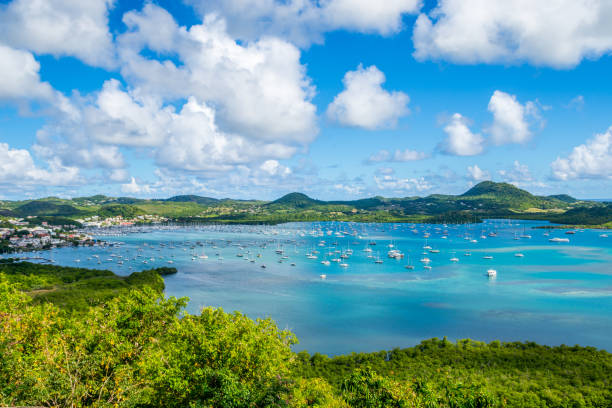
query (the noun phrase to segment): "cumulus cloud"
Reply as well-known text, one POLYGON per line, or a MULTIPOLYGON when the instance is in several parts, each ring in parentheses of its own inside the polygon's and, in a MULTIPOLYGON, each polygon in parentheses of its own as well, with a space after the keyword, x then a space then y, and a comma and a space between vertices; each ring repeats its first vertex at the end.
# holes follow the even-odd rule
POLYGON ((402 194, 406 192, 413 191, 422 192, 431 189, 432 185, 423 177, 405 178, 398 178, 392 175, 386 174, 388 175, 374 176, 374 180, 376 185, 379 190, 384 190, 402 194))
POLYGON ((327 113, 328 118, 347 126, 359 127, 371 130, 387 126, 394 126, 399 118, 408 113, 407 104, 410 98, 405 93, 397 91, 390 92, 383 89, 382 85, 385 81, 385 76, 375 65, 364 69, 361 65, 356 70, 347 72, 343 78, 344 90, 335 97, 332 103, 328 106, 327 113))
POLYGON ((114 0, 89 0, 85 1, 63 0, 14 0, 0 10, 0 37, 4 43, 14 47, 26 49, 38 54, 50 54, 56 56, 74 56, 91 65, 105 67, 111 67, 114 63, 114 55, 112 37, 108 30, 108 11, 114 0))
POLYGON ((476 181, 480 181, 490 179, 490 175, 488 171, 484 170, 482 170, 479 166, 475 164, 475 165, 467 167, 468 172, 468 176, 471 180, 476 181))
POLYGON ((148 3, 141 12, 129 12, 124 18, 129 30, 119 38, 119 49, 122 65, 122 74, 143 92, 172 100, 180 100, 192 96, 215 106, 219 126, 225 131, 265 140, 285 140, 295 143, 309 143, 317 135, 316 120, 316 107, 310 102, 315 91, 300 62, 300 51, 294 46, 282 40, 268 37, 241 45, 228 35, 224 21, 208 16, 201 25, 195 25, 189 28, 179 27, 165 10, 148 3), (148 59, 139 54, 144 49, 151 49, 162 53, 172 51, 183 64, 178 66, 170 59, 148 59), (148 36, 153 29, 158 32, 157 36, 148 36))
POLYGON ((494 143, 498 145, 508 143, 523 143, 530 139, 532 133, 529 128, 529 119, 540 119, 538 109, 535 103, 530 101, 523 105, 518 102, 516 96, 497 90, 493 94, 488 105, 488 109, 493 115, 493 124, 487 130, 491 135, 494 143))
POLYGON ((353 196, 360 195, 363 193, 364 189, 362 186, 355 185, 351 185, 340 183, 338 183, 334 185, 334 189, 337 190, 341 191, 345 193, 353 196))
POLYGON ((521 164, 518 160, 514 160, 512 169, 508 170, 499 170, 498 172, 501 177, 506 181, 510 182, 514 184, 519 184, 533 181, 533 178, 527 164, 521 164))
POLYGON ((585 58, 597 58, 612 51, 612 26, 608 23, 612 17, 612 3, 606 0, 565 0, 543 1, 521 0, 495 1, 471 0, 439 0, 438 5, 428 14, 420 14, 414 26, 413 37, 415 49, 414 56, 418 59, 448 60, 457 63, 473 64, 478 63, 515 63, 528 62, 535 65, 569 68, 578 64, 585 58))
POLYGON ((147 184, 142 183, 142 184, 138 183, 135 177, 131 177, 131 182, 121 185, 121 192, 128 194, 148 194, 152 192, 151 187, 147 184))
POLYGON ((26 187, 37 185, 64 186, 77 184, 82 181, 80 177, 78 168, 74 167, 67 167, 62 165, 56 161, 50 161, 46 169, 41 167, 37 166, 29 151, 24 149, 13 149, 6 143, 0 143, 0 185, 4 185, 26 187))
POLYGON ((408 149, 402 150, 398 149, 392 153, 386 150, 381 150, 378 152, 373 154, 368 158, 367 163, 392 162, 403 162, 416 161, 424 159, 428 157, 424 152, 420 152, 415 150, 408 149))
POLYGON ((106 178, 114 182, 124 182, 129 180, 129 174, 127 170, 123 168, 117 168, 111 170, 107 172, 106 178))
POLYGON ((553 177, 560 180, 581 179, 612 179, 612 126, 606 132, 596 135, 585 143, 575 147, 567 157, 559 157, 551 164, 553 177))
POLYGON ((341 29, 366 33, 375 33, 383 35, 390 35, 402 29, 402 15, 409 13, 417 13, 421 6, 421 0, 390 0, 377 2, 368 0, 249 0, 188 0, 202 15, 211 14, 227 16, 230 33, 238 38, 250 40, 270 35, 285 38, 301 46, 307 46, 313 42, 321 43, 325 32, 341 29))
POLYGON ((0 100, 6 100, 16 102, 22 102, 26 100, 35 100, 47 102, 51 102, 54 98, 56 94, 51 85, 46 82, 42 82, 39 75, 40 65, 35 59, 32 54, 26 51, 14 49, 0 43, 0 100))
POLYGON ((260 169, 265 172, 272 176, 286 176, 291 174, 291 170, 287 167, 282 165, 276 160, 267 160, 261 164, 260 169))
POLYGON ((468 120, 459 113, 454 113, 451 118, 444 128, 447 137, 440 147, 443 152, 448 154, 460 156, 470 156, 477 155, 483 152, 484 148, 484 139, 480 134, 476 134, 471 131, 468 126, 468 120))
MULTIPOLYGON (((123 18, 129 30, 118 38, 121 70, 127 81, 127 87, 114 78, 105 82, 101 90, 85 96, 73 95, 69 101, 70 108, 57 115, 38 133, 34 150, 44 158, 57 157, 65 165, 108 169, 120 179, 118 170, 126 167, 122 149, 134 149, 153 158, 156 164, 169 170, 195 172, 212 177, 240 166, 255 167, 268 160, 287 159, 313 141, 317 133, 315 107, 310 101, 313 89, 300 61, 300 51, 292 45, 277 39, 269 38, 241 45, 226 34, 224 21, 212 18, 190 28, 179 27, 168 12, 152 4, 148 4, 139 12, 129 12, 123 18), (159 53, 159 58, 145 58, 140 52, 145 49, 159 53), (175 65, 177 58, 182 64, 175 65)), ((280 165, 277 175, 290 170, 280 165)))

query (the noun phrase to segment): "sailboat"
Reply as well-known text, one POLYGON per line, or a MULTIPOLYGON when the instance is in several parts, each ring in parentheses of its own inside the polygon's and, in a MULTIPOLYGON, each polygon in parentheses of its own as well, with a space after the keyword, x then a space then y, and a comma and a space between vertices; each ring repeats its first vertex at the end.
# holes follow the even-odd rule
POLYGON ((408 262, 405 266, 406 269, 413 270, 414 268, 414 266, 410 264, 410 259, 409 255, 407 256, 408 262))

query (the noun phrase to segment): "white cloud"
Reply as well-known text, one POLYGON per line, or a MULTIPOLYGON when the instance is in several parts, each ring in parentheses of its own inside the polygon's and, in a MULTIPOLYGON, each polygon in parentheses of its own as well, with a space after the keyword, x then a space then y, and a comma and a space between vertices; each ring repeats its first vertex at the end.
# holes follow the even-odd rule
POLYGON ((385 35, 396 33, 402 29, 402 16, 407 13, 417 13, 421 6, 421 0, 391 0, 381 1, 359 0, 204 0, 188 0, 202 15, 214 13, 227 17, 231 34, 243 39, 255 39, 270 35, 285 38, 301 46, 307 46, 313 42, 321 43, 325 32, 340 29, 385 35))
POLYGON ((468 173, 469 178, 474 181, 480 181, 490 179, 490 175, 488 171, 480 169, 478 165, 475 164, 475 165, 467 167, 468 173))
POLYGON ((19 102, 26 100, 52 101, 55 96, 55 92, 48 82, 41 82, 39 73, 40 65, 29 52, 8 47, 0 43, 0 99, 19 102))
POLYGON ((121 192, 128 194, 150 194, 152 191, 151 187, 147 184, 139 184, 134 177, 131 177, 130 183, 122 184, 121 187, 121 192))
POLYGON ((374 176, 375 183, 379 190, 383 190, 400 193, 403 193, 407 191, 415 191, 420 192, 428 190, 432 188, 432 186, 424 177, 412 178, 398 178, 392 175, 383 175, 382 177, 374 176))
POLYGON ((498 173, 502 180, 521 188, 537 188, 539 189, 549 187, 547 184, 534 178, 529 169, 528 165, 520 163, 518 160, 515 160, 511 168, 499 170, 498 173))
POLYGON ((594 137, 590 139, 584 144, 574 147, 571 153, 565 158, 558 157, 551 165, 554 178, 561 180, 578 179, 590 179, 605 178, 612 179, 612 126, 604 133, 598 134, 594 137))
POLYGON ((278 158, 283 159, 291 157, 295 152, 295 148, 286 144, 247 138, 239 135, 220 132, 216 125, 214 109, 197 102, 195 98, 190 98, 178 114, 174 113, 164 129, 168 134, 168 140, 157 149, 156 157, 157 163, 165 167, 193 171, 227 171, 238 165, 244 165, 268 158, 278 158))
POLYGON ((66 0, 14 0, 0 10, 0 37, 4 43, 17 48, 25 48, 37 54, 51 54, 55 56, 75 56, 88 64, 96 66, 109 67, 113 66, 114 60, 112 37, 108 29, 108 11, 114 0, 88 0, 84 1, 66 0))
POLYGON ((539 119, 539 114, 537 106, 534 102, 528 102, 522 106, 517 100, 515 95, 511 95, 501 91, 497 90, 493 93, 488 105, 488 109, 493 115, 493 123, 487 131, 491 134, 494 143, 499 145, 507 143, 523 143, 529 140, 532 134, 529 128, 529 118, 539 119))
POLYGON ((370 156, 367 162, 371 163, 386 162, 403 162, 416 161, 424 159, 428 157, 425 153, 409 149, 402 150, 398 149, 393 153, 386 150, 382 150, 370 156))
POLYGON ((92 101, 81 101, 80 114, 73 117, 60 117, 57 122, 46 126, 38 132, 35 151, 43 157, 60 157, 63 163, 90 168, 98 167, 115 169, 125 167, 125 162, 119 146, 143 149, 151 154, 159 165, 177 170, 196 171, 227 171, 240 164, 247 164, 269 158, 287 158, 294 154, 296 148, 290 144, 249 138, 220 131, 216 125, 215 110, 191 96, 178 112, 170 105, 164 106, 154 98, 139 96, 138 90, 130 91, 121 90, 118 81, 110 80, 92 101))
POLYGON ((24 187, 29 187, 35 185, 63 186, 77 184, 83 181, 80 177, 78 168, 64 166, 56 161, 52 161, 48 162, 48 169, 41 168, 36 165, 28 150, 22 149, 11 149, 7 143, 0 143, 0 185, 4 185, 24 187))
POLYGON ((282 165, 276 160, 267 160, 261 164, 260 169, 265 172, 272 176, 286 176, 291 174, 291 169, 287 167, 282 165))
POLYGON ((421 160, 427 157, 427 154, 413 150, 407 149, 403 150, 396 150, 393 156, 393 162, 401 162, 414 161, 421 160))
POLYGON ((470 64, 481 63, 513 63, 528 62, 535 65, 568 68, 578 65, 584 58, 597 58, 612 51, 612 25, 608 24, 612 16, 612 3, 607 0, 558 0, 544 1, 522 0, 493 1, 483 0, 439 0, 438 6, 428 14, 420 14, 414 26, 413 38, 416 58, 420 60, 428 59, 441 60, 470 64))
POLYGON ((347 72, 343 78, 344 90, 336 96, 327 109, 327 116, 343 125, 359 127, 371 130, 387 126, 394 126, 399 118, 408 113, 407 104, 410 98, 405 93, 396 91, 390 92, 383 89, 382 85, 385 81, 385 76, 376 66, 371 66, 365 69, 360 65, 357 70, 347 72))
POLYGON ((353 185, 349 185, 341 183, 338 183, 334 185, 334 190, 339 190, 347 194, 355 196, 357 195, 361 195, 362 194, 364 190, 362 186, 353 185))
POLYGON ((519 184, 533 181, 533 178, 527 164, 521 164, 517 159, 513 163, 513 168, 510 170, 499 170, 498 172, 501 177, 506 181, 510 182, 514 184, 519 184))
POLYGON ((195 25, 190 28, 179 27, 165 10, 148 3, 141 13, 130 12, 123 18, 130 30, 119 38, 119 50, 122 61, 122 73, 140 92, 172 100, 180 100, 193 96, 206 103, 215 106, 217 122, 223 131, 264 140, 286 141, 301 144, 311 142, 317 134, 315 106, 310 102, 315 92, 300 62, 300 51, 290 43, 274 38, 266 38, 241 45, 227 34, 224 21, 209 16, 201 25, 195 25), (140 53, 145 47, 161 52, 171 50, 182 63, 179 67, 169 60, 145 59, 140 53), (148 33, 155 30, 160 34, 149 39, 148 33))
POLYGON ((130 179, 129 174, 127 170, 122 168, 111 169, 107 174, 107 178, 112 181, 115 182, 124 182, 129 180, 130 179))
POLYGON ((148 3, 141 12, 129 12, 123 17, 129 31, 118 38, 122 73, 128 80, 125 88, 115 79, 107 80, 100 91, 84 97, 74 95, 69 102, 76 112, 60 115, 38 132, 35 150, 45 157, 58 156, 64 163, 89 168, 98 167, 116 169, 126 167, 119 147, 135 149, 154 158, 157 164, 170 169, 194 172, 211 172, 228 171, 239 165, 256 166, 266 160, 287 159, 313 141, 317 133, 315 107, 310 101, 313 90, 301 64, 299 50, 288 43, 275 39, 266 39, 246 44, 239 44, 227 35, 223 21, 211 19, 187 29, 176 24, 169 12, 148 3), (145 48, 165 55, 172 52, 183 63, 177 67, 171 60, 148 59, 139 54, 145 48))
POLYGON ((470 156, 477 155, 483 152, 484 148, 484 138, 479 134, 472 133, 468 126, 468 120, 459 113, 454 113, 444 129, 447 137, 441 146, 442 151, 448 154, 462 156, 470 156))

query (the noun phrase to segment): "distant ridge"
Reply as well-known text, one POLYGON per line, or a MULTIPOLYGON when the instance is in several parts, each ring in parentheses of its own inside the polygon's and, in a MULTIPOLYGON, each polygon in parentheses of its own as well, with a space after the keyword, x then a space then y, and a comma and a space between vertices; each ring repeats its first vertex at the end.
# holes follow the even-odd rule
POLYGON ((213 198, 194 195, 180 195, 172 197, 161 201, 176 202, 193 202, 206 205, 218 203, 220 200, 213 198))
POLYGON ((557 195, 549 195, 548 198, 551 198, 555 199, 568 203, 573 203, 578 201, 577 199, 569 195, 565 194, 559 194, 557 195))
POLYGON ((569 224, 604 224, 612 221, 612 204, 578 200, 566 194, 547 196, 537 196, 512 184, 484 181, 479 183, 460 195, 431 194, 427 196, 385 197, 377 196, 353 200, 339 200, 329 201, 314 199, 303 193, 293 192, 272 201, 228 199, 220 199, 195 195, 179 195, 168 198, 147 199, 143 198, 95 196, 66 199, 49 197, 33 200, 0 202, 0 216, 5 217, 45 216, 81 218, 92 216, 111 217, 122 216, 126 218, 148 214, 181 221, 199 219, 209 222, 252 223, 277 223, 293 221, 353 220, 359 222, 401 222, 405 221, 470 222, 488 217, 537 219, 569 224))

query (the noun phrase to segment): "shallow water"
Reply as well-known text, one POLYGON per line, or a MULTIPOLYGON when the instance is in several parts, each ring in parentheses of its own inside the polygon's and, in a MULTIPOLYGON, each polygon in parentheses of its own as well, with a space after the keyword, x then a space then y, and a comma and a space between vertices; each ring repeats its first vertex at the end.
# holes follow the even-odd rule
POLYGON ((369 351, 411 346, 429 337, 468 338, 486 341, 534 341, 547 344, 589 345, 612 351, 612 234, 608 231, 586 230, 567 236, 563 231, 531 229, 543 223, 489 220, 483 224, 445 227, 441 226, 404 224, 296 223, 265 227, 207 226, 184 228, 150 229, 146 232, 101 238, 122 244, 112 248, 63 248, 39 254, 63 265, 110 269, 121 275, 158 266, 176 266, 180 272, 165 278, 167 295, 190 297, 188 311, 196 313, 205 305, 221 306, 227 311, 239 310, 253 318, 270 316, 283 328, 290 328, 301 342, 294 349, 329 354, 369 351), (326 256, 329 251, 350 249, 354 250, 345 269, 333 261, 328 267, 320 262, 340 255, 326 256), (387 253, 390 242, 407 256, 403 260, 388 259, 387 253), (425 256, 431 259, 431 269, 427 271, 419 260, 425 256), (550 243, 552 237, 570 238, 570 243, 550 243), (491 267, 497 271, 497 278, 490 279, 485 272, 491 267), (306 252, 319 251, 316 259, 307 259, 306 252), (435 254, 423 249, 426 244, 441 252, 435 254), (282 260, 276 249, 283 249, 288 259, 282 260), (368 258, 364 248, 371 248, 374 258, 368 258), (374 264, 377 252, 384 263, 374 264), (412 271, 404 267, 409 263, 415 267, 412 271), (459 262, 449 261, 455 255, 459 262), (529 233, 531 238, 518 238, 529 233), (425 231, 432 235, 424 239, 425 231))

